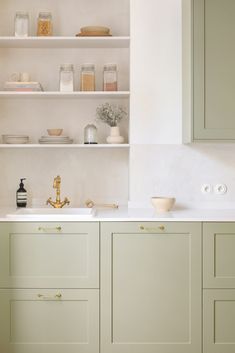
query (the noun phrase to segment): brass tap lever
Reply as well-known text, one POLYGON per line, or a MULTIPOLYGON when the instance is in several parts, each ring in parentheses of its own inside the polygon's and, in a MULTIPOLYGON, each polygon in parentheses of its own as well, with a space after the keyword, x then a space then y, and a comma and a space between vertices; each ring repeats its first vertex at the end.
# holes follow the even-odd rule
POLYGON ((70 202, 67 197, 63 200, 65 201, 61 201, 60 197, 61 191, 60 192, 61 177, 59 176, 58 175, 55 179, 54 177, 53 188, 57 189, 56 190, 56 201, 52 201, 52 200, 51 196, 47 201, 46 204, 48 205, 49 203, 52 207, 56 208, 60 208, 64 207, 67 203, 68 206, 70 203, 70 202))

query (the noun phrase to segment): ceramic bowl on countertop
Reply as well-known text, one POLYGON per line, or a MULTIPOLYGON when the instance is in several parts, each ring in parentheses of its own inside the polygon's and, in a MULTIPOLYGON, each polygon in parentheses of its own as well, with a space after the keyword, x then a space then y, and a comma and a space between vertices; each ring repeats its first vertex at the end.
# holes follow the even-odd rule
POLYGON ((162 213, 169 212, 173 207, 175 203, 176 199, 171 197, 152 197, 151 200, 153 206, 158 213, 162 213))

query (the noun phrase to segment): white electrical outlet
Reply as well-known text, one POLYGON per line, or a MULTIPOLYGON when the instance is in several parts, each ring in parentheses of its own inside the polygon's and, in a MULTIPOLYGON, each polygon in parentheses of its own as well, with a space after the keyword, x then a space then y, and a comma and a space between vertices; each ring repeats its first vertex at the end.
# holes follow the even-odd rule
POLYGON ((203 184, 201 188, 201 192, 205 194, 208 194, 212 192, 212 186, 209 184, 203 184))
POLYGON ((214 186, 214 192, 219 195, 223 195, 227 193, 227 186, 224 184, 218 184, 214 186))

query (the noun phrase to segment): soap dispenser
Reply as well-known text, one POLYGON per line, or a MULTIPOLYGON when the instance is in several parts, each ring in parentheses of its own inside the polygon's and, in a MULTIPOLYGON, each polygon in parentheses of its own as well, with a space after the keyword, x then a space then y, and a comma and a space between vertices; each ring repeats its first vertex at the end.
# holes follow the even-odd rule
POLYGON ((17 190, 16 197, 16 201, 17 207, 26 207, 27 203, 27 191, 25 190, 23 181, 27 179, 23 178, 19 180, 21 181, 19 186, 21 187, 17 190))

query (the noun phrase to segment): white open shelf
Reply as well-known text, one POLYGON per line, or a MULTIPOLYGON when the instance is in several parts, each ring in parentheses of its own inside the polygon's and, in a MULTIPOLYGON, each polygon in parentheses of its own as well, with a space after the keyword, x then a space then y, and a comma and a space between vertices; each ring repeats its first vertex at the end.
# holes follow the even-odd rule
POLYGON ((18 92, 0 91, 0 98, 54 98, 102 98, 106 99, 111 98, 109 99, 120 98, 129 98, 131 92, 127 91, 123 91, 107 92, 102 91, 88 92, 83 92, 79 91, 75 92, 60 92, 56 91, 44 92, 18 92))
POLYGON ((0 47, 3 48, 130 48, 130 37, 126 36, 120 37, 43 37, 29 37, 25 38, 11 37, 0 37, 0 47))
POLYGON ((40 149, 45 148, 69 148, 92 149, 104 149, 102 148, 109 149, 115 149, 119 148, 123 149, 128 148, 131 146, 128 144, 96 144, 92 145, 86 144, 0 144, 0 148, 36 148, 40 149))

